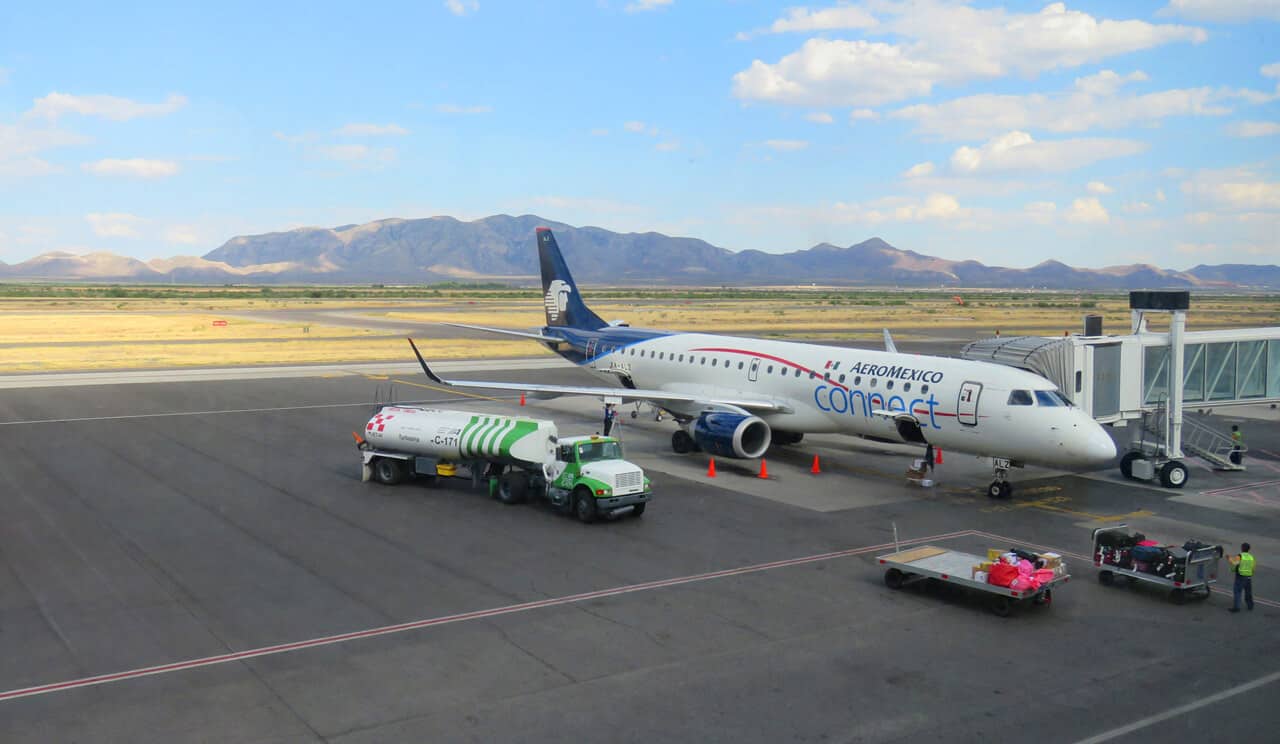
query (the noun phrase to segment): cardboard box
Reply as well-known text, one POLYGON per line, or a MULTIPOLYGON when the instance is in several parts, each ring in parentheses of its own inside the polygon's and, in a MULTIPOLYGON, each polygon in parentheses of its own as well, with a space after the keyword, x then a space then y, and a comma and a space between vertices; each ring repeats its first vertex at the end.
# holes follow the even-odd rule
POLYGON ((987 559, 993 562, 999 560, 1001 555, 1006 551, 999 549, 987 549, 987 559))

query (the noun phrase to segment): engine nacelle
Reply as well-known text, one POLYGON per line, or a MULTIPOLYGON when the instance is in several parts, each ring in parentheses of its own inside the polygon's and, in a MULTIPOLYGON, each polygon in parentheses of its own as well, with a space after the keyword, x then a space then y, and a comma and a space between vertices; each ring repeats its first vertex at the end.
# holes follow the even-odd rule
POLYGON ((707 453, 724 457, 752 459, 762 456, 770 446, 771 430, 766 422, 755 416, 724 412, 704 413, 690 425, 690 434, 698 446, 707 453))

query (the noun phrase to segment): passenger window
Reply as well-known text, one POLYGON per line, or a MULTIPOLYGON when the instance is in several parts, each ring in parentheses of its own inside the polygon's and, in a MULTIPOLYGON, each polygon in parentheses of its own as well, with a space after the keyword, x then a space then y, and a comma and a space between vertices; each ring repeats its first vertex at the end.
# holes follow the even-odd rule
POLYGON ((679 363, 680 362, 683 362, 683 354, 680 354, 678 358, 679 363))
POLYGON ((701 360, 700 364, 705 365, 706 363, 706 357, 702 357, 701 360))
POLYGON ((715 367, 718 363, 718 361, 716 358, 712 358, 711 366, 715 367))
POLYGON ((893 389, 894 384, 894 380, 890 380, 886 383, 886 387, 889 389, 893 389))
POLYGON ((774 370, 774 369, 773 365, 768 365, 766 370, 767 374, 772 374, 774 370))
POLYGON ((906 382, 903 387, 903 391, 905 392, 909 392, 911 388, 911 384, 910 382, 906 382))
POLYGON ((1026 390, 1015 390, 1010 393, 1008 405, 1029 406, 1033 404, 1032 398, 1030 392, 1026 390))
POLYGON ((635 354, 635 350, 633 347, 629 352, 631 356, 634 356, 635 354))
POLYGON ((853 381, 854 386, 855 385, 860 385, 862 380, 861 376, 856 376, 853 381))
POLYGON ((871 378, 870 383, 870 387, 876 387, 877 382, 877 378, 871 378))
POLYGON ((1061 407, 1063 404, 1055 391, 1036 390, 1035 395, 1038 405, 1050 407, 1061 407))
POLYGON ((738 369, 741 370, 744 368, 744 362, 740 361, 738 365, 738 369))
POLYGON ((659 352, 658 358, 660 359, 658 360, 663 360, 664 358, 665 353, 663 352, 659 352))
POLYGON ((795 371, 795 377, 800 377, 802 373, 802 369, 797 368, 795 371))
POLYGON ((845 380, 845 374, 840 374, 838 378, 838 382, 843 383, 845 380))
POLYGON ((921 386, 921 392, 922 394, 930 392, 929 391, 929 386, 926 384, 921 386))

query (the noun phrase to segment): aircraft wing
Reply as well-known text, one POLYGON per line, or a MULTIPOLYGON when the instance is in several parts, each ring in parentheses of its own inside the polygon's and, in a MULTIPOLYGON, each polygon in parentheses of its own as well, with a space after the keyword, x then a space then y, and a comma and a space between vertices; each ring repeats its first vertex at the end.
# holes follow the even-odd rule
POLYGON ((563 338, 536 333, 525 332, 484 326, 456 323, 445 322, 439 324, 450 326, 499 334, 540 341, 548 342, 563 343, 563 338))
POLYGON ((500 381, 447 380, 437 375, 429 366, 411 339, 408 339, 425 374, 436 384, 453 387, 504 390, 562 395, 578 395, 619 398, 625 400, 703 404, 714 407, 737 408, 755 412, 782 411, 790 410, 784 404, 761 398, 744 398, 733 396, 717 397, 652 389, 639 389, 620 387, 561 385, 500 381))

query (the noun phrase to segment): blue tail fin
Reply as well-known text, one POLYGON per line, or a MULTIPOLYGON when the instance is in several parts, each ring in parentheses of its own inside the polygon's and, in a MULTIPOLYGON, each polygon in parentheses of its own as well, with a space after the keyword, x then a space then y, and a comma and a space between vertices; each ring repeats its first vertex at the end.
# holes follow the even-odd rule
POLYGON ((598 330, 608 324, 591 311, 583 302, 551 230, 540 226, 536 231, 539 253, 547 326, 558 327, 568 327, 586 330, 598 330))

